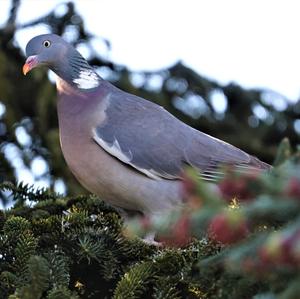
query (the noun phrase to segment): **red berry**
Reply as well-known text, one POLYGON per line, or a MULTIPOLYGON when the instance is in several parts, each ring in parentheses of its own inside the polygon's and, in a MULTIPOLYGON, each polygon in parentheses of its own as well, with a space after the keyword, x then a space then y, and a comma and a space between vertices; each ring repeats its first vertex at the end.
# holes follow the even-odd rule
POLYGON ((300 201, 300 179, 293 177, 292 177, 288 183, 285 194, 286 193, 289 197, 298 198, 300 201))
POLYGON ((298 238, 295 241, 291 250, 291 253, 295 261, 299 268, 300 264, 300 234, 298 234, 298 238))
POLYGON ((197 183, 193 174, 191 171, 184 171, 182 175, 182 180, 181 189, 183 200, 187 203, 190 208, 194 209, 198 209, 200 208, 202 204, 202 200, 198 193, 197 187, 197 183))
POLYGON ((283 250, 282 243, 282 239, 279 233, 272 233, 268 238, 266 242, 259 250, 259 256, 261 261, 263 265, 267 266, 268 265, 273 264, 282 260, 282 253, 283 255, 282 248, 283 250))
POLYGON ((265 244, 261 247, 259 251, 259 255, 263 264, 267 265, 272 265, 276 266, 283 265, 288 265, 294 267, 297 263, 297 244, 300 240, 300 233, 298 231, 290 235, 286 236, 282 233, 273 233, 268 239, 265 244))
POLYGON ((288 257, 287 261, 292 265, 300 265, 300 229, 297 229, 292 235, 287 238, 286 239, 283 244, 286 251, 288 255, 287 257, 288 257))
POLYGON ((253 190, 249 185, 257 182, 256 177, 255 177, 251 175, 247 176, 244 176, 232 178, 226 178, 221 181, 219 185, 219 188, 222 195, 225 199, 230 201, 234 198, 238 198, 240 200, 247 200, 252 199, 255 195, 253 190))
POLYGON ((182 215, 174 224, 171 228, 168 235, 163 235, 159 237, 159 240, 166 244, 167 245, 175 247, 181 247, 187 245, 191 240, 191 223, 190 218, 186 215, 182 215))
POLYGON ((211 221, 208 228, 208 233, 210 238, 223 244, 231 244, 236 242, 246 237, 249 232, 247 224, 243 217, 240 213, 236 211, 232 211, 232 212, 220 214, 215 216, 211 221))
POLYGON ((182 183, 183 191, 184 195, 188 196, 190 195, 194 195, 197 191, 197 184, 188 174, 184 173, 183 176, 182 183))

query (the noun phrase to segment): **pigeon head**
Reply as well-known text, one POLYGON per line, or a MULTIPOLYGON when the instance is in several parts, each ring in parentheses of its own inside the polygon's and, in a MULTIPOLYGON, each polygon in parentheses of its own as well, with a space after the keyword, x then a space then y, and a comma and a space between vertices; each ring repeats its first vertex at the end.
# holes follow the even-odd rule
POLYGON ((45 66, 52 70, 62 79, 71 85, 79 88, 80 89, 89 89, 97 87, 99 84, 100 78, 94 70, 75 48, 58 35, 52 34, 44 34, 32 38, 28 43, 26 47, 26 53, 27 59, 23 67, 23 74, 25 75, 34 68, 41 66, 45 66))
POLYGON ((56 35, 52 34, 43 34, 45 35, 40 35, 33 38, 29 41, 26 47, 26 56, 28 57, 23 67, 24 76, 32 69, 38 66, 43 65, 47 66, 52 69, 57 69, 63 61, 68 55, 72 47, 60 37, 56 35))

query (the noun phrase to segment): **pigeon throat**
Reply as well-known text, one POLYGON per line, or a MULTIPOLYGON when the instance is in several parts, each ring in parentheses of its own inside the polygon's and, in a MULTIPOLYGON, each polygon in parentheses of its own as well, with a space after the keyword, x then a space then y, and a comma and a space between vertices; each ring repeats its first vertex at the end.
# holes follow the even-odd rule
POLYGON ((89 65, 87 61, 77 52, 74 54, 69 56, 69 59, 59 64, 50 67, 62 80, 72 87, 77 89, 81 91, 88 91, 96 88, 101 84, 102 79, 96 72, 93 67, 89 65))
POLYGON ((70 76, 63 75, 57 72, 56 71, 57 76, 56 83, 57 89, 60 93, 71 94, 77 94, 79 93, 91 91, 98 87, 99 87, 100 83, 102 80, 94 70, 90 69, 85 69, 83 68, 75 72, 70 76))
POLYGON ((100 83, 100 79, 96 72, 92 69, 88 68, 81 68, 78 72, 76 77, 75 75, 72 81, 79 89, 84 89, 84 90, 88 89, 92 89, 98 87, 100 83))
POLYGON ((69 63, 70 70, 71 76, 70 80, 71 79, 69 83, 76 86, 78 89, 82 90, 86 90, 93 89, 99 86, 101 79, 92 66, 90 66, 86 60, 76 51, 74 55, 70 58, 69 63))

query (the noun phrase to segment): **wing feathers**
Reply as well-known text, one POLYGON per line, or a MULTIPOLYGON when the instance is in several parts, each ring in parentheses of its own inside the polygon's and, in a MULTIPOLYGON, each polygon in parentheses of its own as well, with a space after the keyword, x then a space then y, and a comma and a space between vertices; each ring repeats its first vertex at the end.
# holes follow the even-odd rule
POLYGON ((233 146, 194 129, 181 122, 161 107, 153 103, 132 95, 126 93, 112 86, 113 90, 109 95, 109 104, 105 111, 106 117, 105 122, 94 129, 93 134, 94 140, 106 151, 113 156, 151 178, 156 179, 177 179, 181 178, 184 165, 188 164, 198 169, 200 174, 204 180, 213 181, 219 180, 223 175, 222 171, 218 170, 219 166, 223 164, 235 165, 242 172, 248 172, 253 170, 270 168, 270 166, 251 156, 239 149, 233 146))
POLYGON ((97 135, 95 129, 94 131, 93 138, 96 142, 99 145, 106 151, 111 155, 117 158, 121 161, 133 167, 139 171, 143 173, 149 177, 155 179, 161 179, 157 172, 153 171, 152 169, 148 170, 143 168, 141 168, 131 162, 132 160, 132 153, 129 151, 127 155, 124 152, 123 153, 118 141, 115 138, 115 140, 111 145, 107 143, 97 135))

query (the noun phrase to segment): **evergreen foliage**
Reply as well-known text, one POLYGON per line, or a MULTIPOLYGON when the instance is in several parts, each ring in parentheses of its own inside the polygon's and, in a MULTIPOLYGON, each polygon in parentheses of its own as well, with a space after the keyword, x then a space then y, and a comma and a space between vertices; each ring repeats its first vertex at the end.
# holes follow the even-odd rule
MULTIPOLYGON (((4 204, 13 200, 13 206, 8 210, 0 210, 0 299, 10 299, 145 298, 177 299, 181 298, 222 299, 252 298, 257 299, 298 299, 300 275, 300 186, 299 150, 293 154, 288 139, 284 140, 279 147, 274 169, 270 173, 246 176, 230 169, 219 184, 219 193, 214 192, 198 179, 192 170, 187 170, 184 186, 186 193, 186 208, 158 219, 136 219, 124 230, 123 221, 117 211, 96 197, 85 195, 66 167, 60 151, 56 116, 55 87, 50 83, 44 69, 37 70, 25 79, 20 72, 25 59, 14 39, 18 30, 45 23, 52 32, 63 36, 71 27, 78 39, 70 41, 75 45, 81 42, 91 47, 91 42, 95 37, 86 31, 84 22, 73 3, 67 3, 65 13, 57 15, 55 9, 45 16, 26 23, 15 24, 21 0, 12 0, 12 7, 7 20, 0 29, 0 104, 5 110, 0 116, 0 201, 4 204), (51 189, 36 189, 34 185, 17 183, 17 163, 9 156, 8 151, 17 153, 18 162, 29 169, 35 158, 41 157, 47 161, 48 170, 40 178, 45 178, 51 182, 51 189), (153 229, 158 232, 158 236, 165 246, 156 247, 145 243, 134 235, 147 233, 153 229), (62 196, 52 191, 55 181, 62 177, 68 188, 68 196, 62 196), (27 145, 19 141, 17 131, 21 127, 31 139, 27 145), (71 194, 84 194, 77 197, 71 194)), ((300 102, 289 104, 284 97, 273 92, 259 89, 247 90, 233 83, 225 86, 204 77, 180 62, 156 72, 134 72, 92 53, 89 61, 101 73, 108 74, 106 78, 122 89, 157 102, 177 117, 196 128, 233 144, 270 162, 274 158, 278 142, 288 135, 293 146, 299 143, 299 134, 295 128, 296 122, 299 118, 300 102), (221 113, 214 108, 212 97, 216 91, 225 97, 227 108, 221 113), (191 97, 200 101, 202 109, 190 109, 188 104, 191 97), (266 110, 266 118, 260 119, 255 113, 255 106, 266 110), (285 109, 279 112, 274 104, 278 100, 284 103, 285 109), (156 87, 151 84, 154 78, 161 82, 156 87), (136 84, 134 77, 139 76, 142 84, 136 84)), ((109 47, 108 41, 99 38, 109 47)))
POLYGON ((196 288, 191 279, 191 270, 196 261, 203 244, 196 242, 184 250, 176 249, 164 249, 151 245, 146 244, 138 238, 125 238, 122 229, 122 220, 116 211, 94 196, 66 197, 50 194, 49 199, 45 199, 44 192, 38 190, 36 194, 42 194, 40 202, 32 188, 24 185, 14 186, 5 182, 0 185, 0 189, 10 191, 15 201, 15 205, 9 210, 3 211, 1 215, 0 252, 0 298, 108 298, 152 298, 152 294, 158 298, 201 298, 194 295, 196 288), (35 202, 23 200, 23 194, 35 199, 35 202))
POLYGON ((256 298, 297 299, 299 294, 300 262, 300 151, 293 154, 288 142, 284 140, 279 149, 277 160, 282 162, 269 173, 256 173, 250 176, 229 169, 226 176, 219 182, 219 193, 210 190, 207 185, 195 179, 193 171, 188 170, 184 184, 186 192, 186 206, 181 210, 153 219, 137 218, 124 227, 122 219, 118 212, 94 196, 64 197, 52 193, 46 198, 47 190, 34 192, 30 186, 1 183, 0 189, 10 191, 15 203, 11 209, 2 211, 0 218, 0 298, 23 298, 27 299, 44 298, 167 298, 171 299, 188 298, 223 299, 256 298), (162 246, 149 245, 134 235, 146 233, 156 230, 162 246), (35 201, 24 200, 24 194, 35 201), (287 151, 291 154, 286 161, 287 151), (231 194, 238 194, 234 199, 231 194))
POLYGON ((141 235, 157 230, 161 241, 172 246, 187 246, 194 236, 204 242, 211 242, 211 246, 204 248, 198 253, 196 270, 190 278, 196 283, 203 294, 201 298, 279 298, 294 299, 299 298, 300 258, 300 148, 294 154, 287 139, 280 144, 277 159, 277 166, 268 173, 241 174, 239 170, 229 169, 225 177, 220 180, 217 193, 210 190, 207 185, 200 181, 194 170, 188 169, 184 184, 186 205, 181 211, 173 211, 161 218, 147 218, 147 226, 144 219, 133 220, 127 231, 128 235, 137 233, 141 235))

